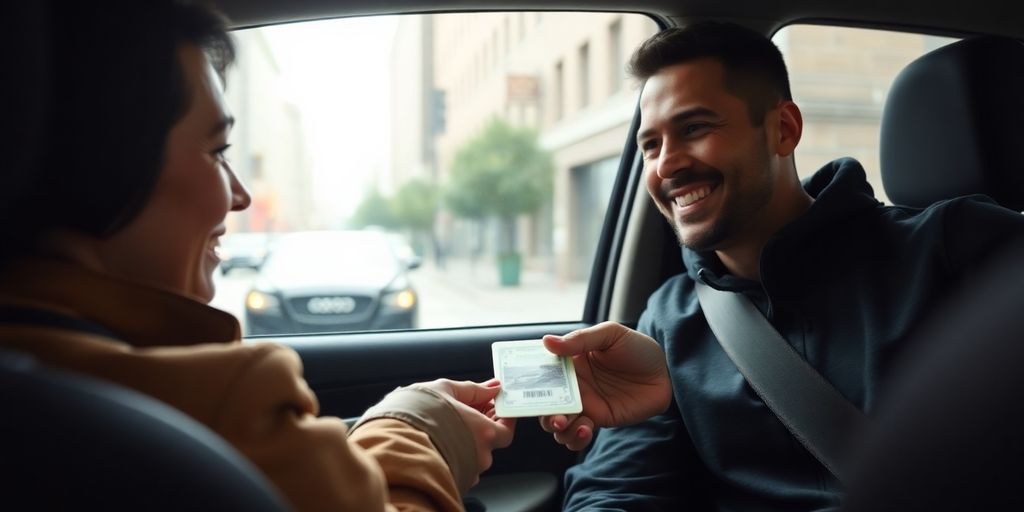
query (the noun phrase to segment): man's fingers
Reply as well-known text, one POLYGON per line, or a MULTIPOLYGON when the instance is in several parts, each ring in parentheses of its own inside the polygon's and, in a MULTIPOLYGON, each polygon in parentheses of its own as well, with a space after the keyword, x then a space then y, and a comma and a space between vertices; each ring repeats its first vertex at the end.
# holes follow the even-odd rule
POLYGON ((593 439, 594 425, 591 419, 585 416, 578 416, 575 420, 570 423, 563 431, 554 433, 555 440, 569 449, 573 451, 578 451, 587 447, 593 439))
POLYGON ((628 328, 615 322, 604 322, 597 325, 571 332, 564 336, 550 335, 544 336, 543 342, 547 350, 554 354, 562 356, 571 356, 593 351, 601 351, 610 349, 625 335, 629 332, 628 328))
POLYGON ((560 432, 576 418, 576 415, 554 415, 550 416, 544 416, 539 418, 540 420, 541 428, 545 431, 551 433, 560 432))

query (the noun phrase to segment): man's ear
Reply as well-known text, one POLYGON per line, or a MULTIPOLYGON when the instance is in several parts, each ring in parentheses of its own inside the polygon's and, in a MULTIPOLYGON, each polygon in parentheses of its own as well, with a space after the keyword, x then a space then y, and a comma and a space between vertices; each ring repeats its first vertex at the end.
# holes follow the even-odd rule
POLYGON ((777 124, 777 133, 775 142, 776 152, 780 157, 788 157, 793 154, 801 138, 803 122, 802 115, 798 106, 793 102, 788 100, 784 100, 776 107, 778 111, 777 124))

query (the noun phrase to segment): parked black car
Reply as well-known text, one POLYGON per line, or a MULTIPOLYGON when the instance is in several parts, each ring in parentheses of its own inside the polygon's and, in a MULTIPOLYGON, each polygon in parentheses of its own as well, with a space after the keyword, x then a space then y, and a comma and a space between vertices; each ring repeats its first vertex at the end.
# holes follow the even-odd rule
POLYGON ((398 329, 411 329, 417 326, 418 297, 407 279, 406 271, 417 266, 419 261, 406 262, 395 253, 394 245, 386 233, 370 231, 325 231, 286 234, 275 240, 274 249, 265 262, 253 287, 246 296, 245 313, 249 334, 276 334, 398 329))

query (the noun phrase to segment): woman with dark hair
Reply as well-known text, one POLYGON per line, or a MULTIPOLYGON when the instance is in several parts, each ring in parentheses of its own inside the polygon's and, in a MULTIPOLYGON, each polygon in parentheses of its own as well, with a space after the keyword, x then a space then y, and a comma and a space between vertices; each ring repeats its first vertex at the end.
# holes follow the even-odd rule
POLYGON ((166 0, 158 1, 62 2, 51 11, 49 46, 51 92, 42 153, 24 175, 5 175, 9 200, 3 206, 5 247, 0 255, 0 348, 25 352, 50 365, 101 377, 150 395, 180 409, 221 435, 253 462, 297 509, 382 510, 388 508, 461 510, 461 496, 491 463, 491 451, 511 443, 514 424, 480 412, 491 410, 499 385, 441 380, 398 389, 368 411, 352 432, 338 418, 319 418, 317 402, 301 376, 301 361, 291 349, 273 344, 241 345, 239 325, 232 316, 205 305, 213 298, 218 238, 225 233, 225 215, 248 207, 252 199, 223 156, 234 120, 224 103, 222 77, 234 54, 221 18, 203 7, 166 0))

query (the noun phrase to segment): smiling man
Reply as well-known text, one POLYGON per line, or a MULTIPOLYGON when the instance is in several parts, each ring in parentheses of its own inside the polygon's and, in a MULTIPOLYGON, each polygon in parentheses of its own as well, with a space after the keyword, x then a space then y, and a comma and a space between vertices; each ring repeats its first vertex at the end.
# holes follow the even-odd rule
MULTIPOLYGON (((709 57, 700 57, 667 66, 650 55, 640 54, 634 64, 634 75, 647 81, 641 97, 642 120, 637 140, 645 162, 647 188, 656 205, 674 227, 681 244, 697 251, 716 250, 729 270, 739 276, 756 279, 759 275, 757 259, 765 241, 781 227, 801 214, 810 206, 812 199, 802 188, 796 173, 793 152, 800 138, 802 126, 800 111, 792 101, 785 76, 779 83, 768 83, 775 71, 762 64, 743 74, 725 68, 722 61, 709 57), (741 89, 737 83, 749 80, 765 83, 766 91, 741 89)), ((729 57, 748 60, 760 58, 736 47, 737 55, 729 57)))
POLYGON ((857 408, 871 413, 880 397, 884 373, 926 312, 1004 239, 1024 239, 1024 217, 979 195, 944 201, 925 209, 885 206, 876 200, 859 163, 849 158, 832 161, 801 184, 793 157, 802 133, 802 116, 791 96, 786 68, 778 48, 760 34, 735 25, 704 23, 662 32, 644 43, 632 57, 631 73, 643 83, 637 144, 644 158, 646 187, 653 201, 677 233, 687 271, 668 280, 652 295, 635 331, 610 322, 544 341, 551 352, 574 356, 584 407, 581 415, 544 417, 540 424, 561 443, 576 451, 594 443, 584 462, 567 472, 565 510, 675 510, 683 508, 737 510, 820 510, 837 508, 841 497, 839 483, 782 424, 748 384, 712 334, 695 293, 696 282, 746 296, 811 366, 857 408), (604 429, 594 438, 594 427, 620 427, 604 429))

